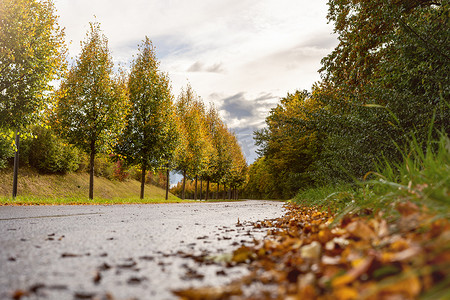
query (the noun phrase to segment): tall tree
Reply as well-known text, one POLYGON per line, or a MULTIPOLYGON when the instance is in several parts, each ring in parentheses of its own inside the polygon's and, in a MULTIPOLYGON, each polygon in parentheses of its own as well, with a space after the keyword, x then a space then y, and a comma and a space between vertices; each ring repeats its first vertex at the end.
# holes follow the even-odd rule
POLYGON ((212 150, 210 158, 206 167, 201 177, 206 180, 206 200, 208 200, 210 187, 210 183, 214 182, 223 177, 224 160, 227 160, 227 158, 224 159, 224 155, 229 155, 229 153, 226 153, 226 149, 224 134, 226 131, 226 126, 220 118, 218 113, 215 107, 211 106, 208 111, 206 116, 206 120, 208 132, 211 138, 212 144, 212 150))
POLYGON ((13 191, 13 198, 17 193, 17 181, 19 150, 19 136, 24 127, 35 122, 44 108, 47 100, 46 92, 50 90, 49 82, 57 78, 65 62, 64 32, 59 26, 54 6, 52 1, 23 0, 1 0, 0 6, 0 128, 6 131, 15 131, 15 148, 13 191))
POLYGON ((89 198, 93 199, 94 175, 94 160, 97 153, 110 147, 117 142, 117 137, 123 129, 126 118, 128 103, 126 92, 126 84, 123 76, 115 76, 113 69, 113 64, 106 37, 102 34, 98 23, 90 23, 90 29, 85 40, 82 44, 82 51, 75 64, 68 73, 60 88, 56 111, 56 123, 61 134, 71 142, 90 154, 90 173, 89 198))
MULTIPOLYGON (((201 174, 207 164, 213 150, 206 123, 205 108, 203 103, 200 98, 195 93, 189 84, 186 89, 181 92, 176 105, 177 109, 177 113, 179 117, 182 134, 186 138, 185 143, 180 144, 184 146, 186 151, 178 151, 177 162, 177 169, 183 173, 183 181, 185 182, 186 177, 194 179, 201 174)), ((183 199, 184 197, 184 188, 183 190, 183 199)))
POLYGON ((449 83, 450 79, 450 52, 447 46, 450 41, 450 5, 448 1, 410 0, 376 0, 370 1, 330 0, 328 19, 334 23, 339 42, 334 51, 322 60, 323 92, 320 99, 326 108, 321 126, 327 128, 327 138, 320 164, 326 177, 345 180, 352 180, 347 174, 360 178, 367 172, 371 170, 381 154, 391 161, 401 160, 401 155, 395 145, 405 145, 412 133, 419 140, 426 140, 431 124, 436 129, 449 132, 450 107, 447 102, 450 97, 449 83))
POLYGON ((228 144, 229 152, 231 156, 231 165, 227 173, 227 181, 230 189, 230 193, 229 198, 231 198, 231 194, 235 195, 232 198, 237 200, 237 189, 243 185, 246 181, 247 167, 247 163, 244 156, 241 148, 235 135, 229 132, 228 137, 228 144))
POLYGON ((255 136, 256 144, 260 147, 259 152, 266 158, 259 163, 264 163, 272 176, 272 180, 275 188, 271 193, 271 197, 282 198, 287 198, 291 197, 303 186, 312 184, 313 180, 310 175, 312 165, 319 151, 319 147, 320 143, 318 141, 319 133, 312 124, 312 116, 320 109, 320 104, 306 91, 297 91, 281 99, 279 104, 272 110, 266 119, 267 127, 257 132, 255 136))
POLYGON ((45 92, 53 89, 49 84, 52 80, 57 79, 64 67, 66 50, 64 42, 64 31, 58 26, 58 18, 52 1, 22 0, 1 0, 0 6, 0 127, 16 130, 36 122, 40 112, 45 108, 47 97, 45 92))
POLYGON ((133 61, 128 83, 129 96, 131 108, 127 118, 128 122, 125 130, 116 148, 117 153, 122 154, 129 164, 139 165, 142 169, 140 198, 143 199, 144 195, 144 189, 147 170, 164 167, 168 169, 168 165, 171 161, 176 147, 177 137, 172 94, 169 79, 167 75, 159 70, 159 63, 156 57, 155 50, 150 40, 147 36, 139 48, 139 53, 136 59, 133 61))

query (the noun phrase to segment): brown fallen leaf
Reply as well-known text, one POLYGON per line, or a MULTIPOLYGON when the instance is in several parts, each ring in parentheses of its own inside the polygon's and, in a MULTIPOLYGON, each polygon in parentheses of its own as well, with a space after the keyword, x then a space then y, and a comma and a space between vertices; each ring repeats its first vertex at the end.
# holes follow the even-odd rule
POLYGON ((99 272, 100 271, 103 271, 111 269, 111 266, 109 264, 105 263, 104 263, 98 267, 99 272))
POLYGON ((226 299, 231 296, 238 296, 243 294, 242 290, 240 285, 235 284, 229 285, 221 287, 212 287, 194 288, 183 290, 173 291, 174 294, 186 300, 211 300, 226 299))
POLYGON ((81 292, 75 292, 74 294, 74 298, 77 299, 92 299, 97 295, 94 293, 87 292, 83 292, 79 291, 81 292))
POLYGON ((29 292, 24 290, 19 289, 17 290, 16 290, 12 293, 11 298, 15 300, 19 300, 23 297, 27 297, 31 294, 29 292))
POLYGON ((357 290, 357 289, 349 287, 340 287, 333 292, 334 299, 339 300, 352 300, 357 299, 359 298, 359 294, 357 290))
POLYGON ((147 280, 147 278, 145 277, 130 277, 127 281, 128 284, 131 285, 135 285, 139 284, 143 281, 147 280))
POLYGON ((99 284, 102 278, 101 274, 97 269, 94 273, 93 281, 95 284, 99 284))
POLYGON ((309 259, 318 259, 320 256, 322 249, 321 250, 321 245, 319 242, 315 241, 312 242, 312 243, 301 247, 300 249, 301 255, 302 258, 309 259))
POLYGON ((349 234, 350 233, 353 237, 356 237, 363 240, 370 240, 375 238, 376 236, 374 231, 365 223, 361 220, 357 220, 352 222, 345 227, 345 228, 349 234))
POLYGON ((131 261, 129 262, 117 265, 116 267, 118 268, 127 269, 133 268, 138 264, 134 261, 131 261))
POLYGON ((396 208, 399 213, 403 216, 408 216, 412 214, 418 213, 420 209, 419 208, 417 205, 409 201, 405 201, 407 202, 401 202, 397 204, 396 208))
POLYGON ((83 255, 78 254, 68 253, 64 253, 60 256, 63 258, 71 258, 76 257, 80 257, 83 255))
POLYGON ((364 259, 357 265, 349 271, 343 275, 336 278, 332 281, 332 286, 336 288, 336 287, 340 287, 348 284, 352 282, 367 271, 373 262, 375 258, 371 256, 364 259))
POLYGON ((236 263, 242 263, 250 261, 255 256, 253 251, 248 247, 245 246, 241 246, 241 247, 234 251, 233 254, 232 258, 231 260, 236 263))

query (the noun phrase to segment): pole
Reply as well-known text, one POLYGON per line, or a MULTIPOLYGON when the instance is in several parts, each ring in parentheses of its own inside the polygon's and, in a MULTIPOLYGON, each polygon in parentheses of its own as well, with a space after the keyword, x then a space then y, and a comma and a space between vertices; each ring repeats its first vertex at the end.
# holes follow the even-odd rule
POLYGON ((19 144, 20 140, 19 136, 19 132, 20 131, 16 130, 15 135, 15 141, 16 149, 14 158, 13 185, 13 190, 12 195, 13 199, 15 199, 17 195, 17 188, 18 178, 19 158, 19 144))
POLYGON ((170 174, 169 168, 167 165, 166 176, 166 194, 165 199, 168 200, 168 196, 170 183, 170 176, 169 178, 170 174))

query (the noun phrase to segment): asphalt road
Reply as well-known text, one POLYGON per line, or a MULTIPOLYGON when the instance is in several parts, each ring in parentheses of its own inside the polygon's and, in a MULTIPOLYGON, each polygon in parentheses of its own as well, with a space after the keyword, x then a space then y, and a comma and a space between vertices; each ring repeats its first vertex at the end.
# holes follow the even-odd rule
POLYGON ((245 274, 247 270, 242 267, 224 268, 215 264, 211 265, 199 264, 189 256, 206 254, 219 257, 224 256, 244 243, 251 243, 254 238, 263 239, 266 231, 253 228, 249 222, 280 217, 283 213, 283 203, 264 201, 245 201, 239 202, 101 206, 54 206, 0 207, 0 299, 7 299, 24 294, 23 299, 176 299, 170 290, 195 286, 224 284, 245 274))

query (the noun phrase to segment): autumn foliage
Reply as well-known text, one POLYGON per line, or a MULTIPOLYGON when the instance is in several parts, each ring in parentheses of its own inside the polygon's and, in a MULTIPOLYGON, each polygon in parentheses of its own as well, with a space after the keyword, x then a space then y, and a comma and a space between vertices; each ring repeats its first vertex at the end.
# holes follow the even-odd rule
POLYGON ((398 217, 386 219, 381 212, 370 218, 366 215, 349 214, 339 219, 334 215, 316 208, 288 205, 285 216, 278 219, 261 221, 254 224, 255 228, 268 227, 268 235, 263 241, 255 241, 255 246, 242 246, 235 250, 228 265, 246 264, 251 271, 249 275, 223 287, 191 289, 174 292, 183 299, 232 299, 236 295, 240 299, 338 299, 342 300, 359 299, 416 299, 420 296, 430 299, 444 299, 448 294, 444 286, 448 283, 450 259, 448 246, 450 242, 449 238, 450 222, 445 218, 439 218, 433 213, 410 202, 404 202, 396 206, 398 217))

